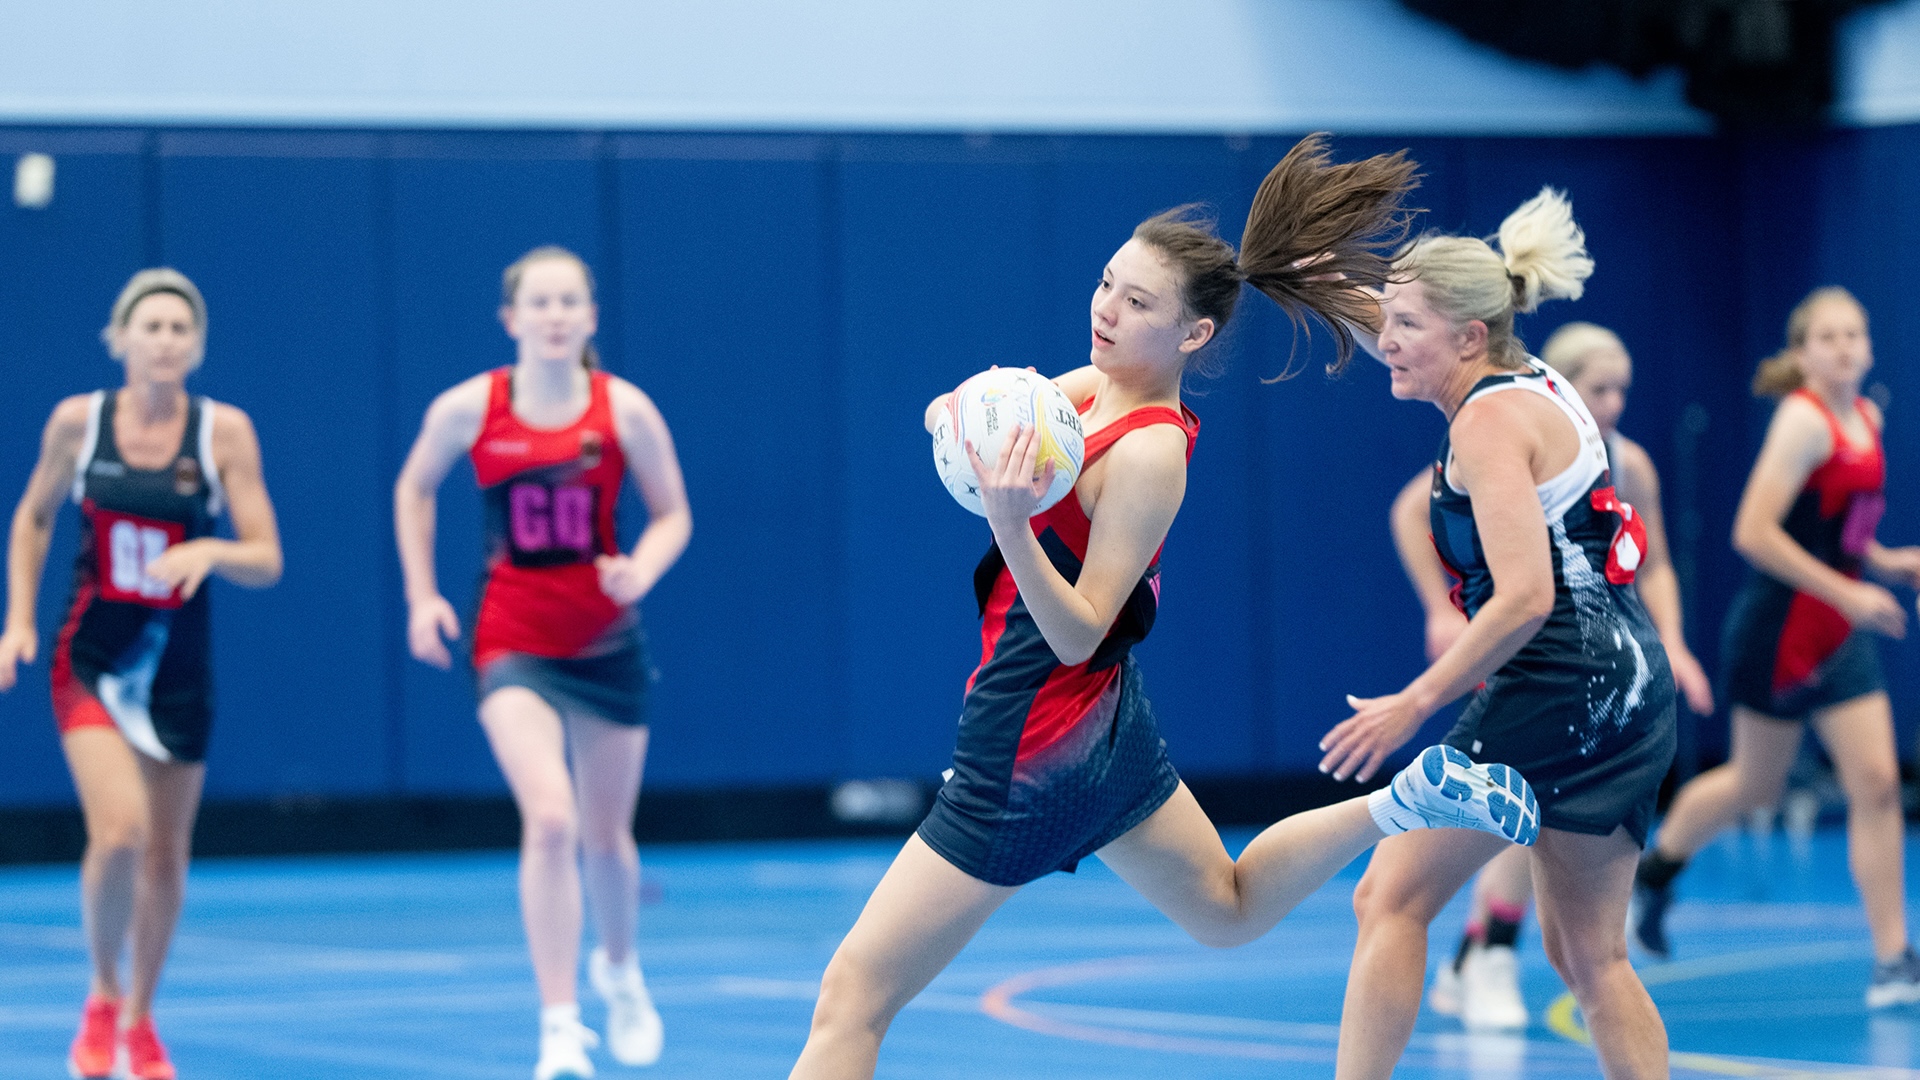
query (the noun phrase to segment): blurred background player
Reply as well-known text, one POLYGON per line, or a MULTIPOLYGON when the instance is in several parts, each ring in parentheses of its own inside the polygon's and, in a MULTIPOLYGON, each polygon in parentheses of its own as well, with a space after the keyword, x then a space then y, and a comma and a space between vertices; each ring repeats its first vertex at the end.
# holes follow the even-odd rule
POLYGON ((459 620, 437 586, 434 557, 436 489, 459 456, 470 456, 485 499, 489 557, 471 644, 481 723, 518 807, 523 827, 519 878, 522 913, 542 1005, 536 1080, 582 1079, 594 1075, 587 1051, 598 1039, 580 1023, 576 989, 583 888, 600 943, 590 958, 590 980, 606 1003, 609 1050, 622 1064, 651 1064, 661 1053, 664 1030, 642 979, 636 946, 640 871, 632 826, 649 736, 646 706, 650 671, 636 605, 683 553, 692 532, 691 512, 669 430, 652 401, 634 385, 598 369, 591 340, 598 326, 592 279, 585 263, 566 249, 543 246, 516 261, 504 272, 500 318, 517 345, 516 364, 474 376, 441 394, 431 405, 395 488, 396 527, 409 605, 409 644, 416 659, 446 669, 452 662, 445 640, 459 637, 459 620), (638 483, 650 519, 630 554, 619 551, 614 508, 628 474, 638 483))
MULTIPOLYGON (((1679 590, 1665 531, 1658 473, 1645 449, 1617 429, 1632 382, 1632 360, 1616 333, 1588 322, 1563 324, 1545 343, 1540 358, 1573 386, 1603 434, 1613 483, 1621 499, 1639 511, 1647 532, 1647 552, 1634 580, 1636 589, 1666 649, 1678 688, 1692 712, 1704 716, 1714 711, 1710 682, 1685 642, 1679 590)), ((1476 877, 1468 920, 1453 962, 1438 971, 1427 999, 1435 1012, 1459 1017, 1470 1030, 1524 1029, 1529 1019, 1519 983, 1516 947, 1532 891, 1528 852, 1517 847, 1495 857, 1476 877)), ((1445 652, 1468 622, 1452 599, 1453 579, 1436 555, 1429 529, 1428 502, 1433 480, 1431 470, 1424 470, 1410 481, 1392 504, 1391 522, 1396 548, 1425 612, 1425 646, 1429 662, 1445 652)))
POLYGON ((1863 575, 1909 588, 1920 586, 1920 547, 1885 548, 1874 536, 1885 507, 1884 423, 1879 407, 1859 392, 1874 362, 1865 309, 1846 289, 1826 286, 1807 295, 1788 316, 1786 348, 1761 364, 1752 384, 1755 395, 1780 399, 1734 518, 1733 546, 1753 567, 1728 613, 1722 646, 1726 693, 1732 704, 1732 758, 1682 786, 1638 870, 1632 933, 1639 947, 1662 959, 1671 951, 1663 923, 1675 879, 1693 854, 1747 810, 1776 805, 1808 725, 1825 745, 1847 798, 1849 864, 1868 919, 1876 962, 1865 997, 1870 1008, 1920 1002, 1920 961, 1909 943, 1904 906, 1904 826, 1892 715, 1874 636, 1904 637, 1906 612, 1892 593, 1863 575))
POLYGON ((15 686, 17 665, 37 657, 36 601, 59 502, 68 496, 80 506, 82 532, 65 622, 58 636, 51 672, 54 710, 88 833, 81 875, 82 911, 93 971, 80 1029, 70 1049, 69 1073, 90 1080, 114 1074, 141 1080, 170 1080, 176 1074, 150 1017, 154 994, 180 912, 213 712, 209 575, 256 588, 273 584, 281 575, 282 553, 253 426, 244 411, 187 393, 184 383, 205 357, 206 306, 197 288, 182 274, 165 268, 137 272, 116 299, 103 337, 126 371, 123 387, 66 398, 55 407, 44 431, 41 453, 13 519, 9 545, 7 626, 0 638, 0 691, 15 686), (236 540, 214 537, 215 520, 230 515, 236 540), (118 960, 131 939, 131 980, 123 985, 118 960))

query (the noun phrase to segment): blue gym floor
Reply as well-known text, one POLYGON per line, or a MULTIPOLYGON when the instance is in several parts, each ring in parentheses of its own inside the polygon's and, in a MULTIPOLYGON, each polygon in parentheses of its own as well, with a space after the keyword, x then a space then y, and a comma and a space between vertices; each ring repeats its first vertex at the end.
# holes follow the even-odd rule
MULTIPOLYGON (((516 910, 511 854, 208 860, 195 864, 184 918, 155 1014, 184 1080, 343 1077, 359 1080, 523 1080, 531 1074, 536 1008, 516 910)), ((1055 875, 1026 890, 998 914, 954 966, 899 1018, 880 1059, 883 1078, 1329 1077, 1354 923, 1347 903, 1358 865, 1314 896, 1268 937, 1244 949, 1217 953, 1194 945, 1092 860, 1075 876, 1055 875)), ((1670 1030, 1677 1076, 1920 1078, 1920 1009, 1868 1015, 1861 1000, 1870 961, 1865 926, 1846 874, 1843 836, 1827 830, 1804 842, 1733 834, 1700 855, 1670 921, 1677 959, 1641 968, 1670 1030)), ((601 1077, 783 1077, 802 1043, 818 974, 898 845, 866 841, 676 846, 647 849, 642 956, 668 1032, 662 1063, 643 1073, 601 1060, 601 1077)), ((73 867, 0 869, 0 1078, 59 1078, 86 982, 73 867)), ((1591 1077, 1599 1074, 1531 932, 1523 945, 1523 985, 1536 1022, 1524 1037, 1467 1037, 1450 1021, 1424 1013, 1400 1077, 1591 1077)), ((1455 943, 1457 911, 1433 937, 1435 962, 1455 943)), ((589 991, 582 1009, 596 1025, 601 1012, 589 991)))

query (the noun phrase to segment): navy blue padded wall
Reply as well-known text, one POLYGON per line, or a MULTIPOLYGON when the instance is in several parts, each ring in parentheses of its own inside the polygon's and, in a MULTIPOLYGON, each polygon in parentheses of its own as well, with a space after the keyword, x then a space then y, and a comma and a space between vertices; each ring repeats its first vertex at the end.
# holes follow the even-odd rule
POLYGON ((619 139, 618 190, 626 352, 621 367, 658 404, 674 433, 696 520, 690 549, 645 603, 652 656, 661 675, 651 706, 655 721, 648 782, 677 786, 825 782, 841 775, 847 759, 844 516, 848 443, 840 424, 843 390, 834 343, 833 249, 828 194, 832 170, 823 138, 637 137, 619 139))
MULTIPOLYGON (((514 354, 495 317, 500 268, 533 245, 558 241, 581 252, 602 276, 605 361, 658 399, 686 462, 697 523, 693 549, 646 606, 662 677, 652 781, 676 787, 817 782, 843 776, 931 776, 947 762, 963 682, 979 651, 969 572, 989 535, 933 482, 919 413, 928 399, 991 362, 1064 370, 1085 361, 1088 298, 1102 264, 1144 214, 1192 198, 1215 202, 1232 239, 1256 183, 1292 139, 626 136, 525 133, 379 134, 163 133, 147 159, 143 133, 6 130, 0 151, 46 148, 60 156, 60 195, 51 211, 0 210, 0 246, 33 269, 0 299, 0 312, 37 363, 17 364, 0 477, 24 478, 45 413, 60 396, 118 379, 93 338, 116 288, 153 251, 200 278, 214 308, 209 364, 195 384, 255 415, 288 542, 287 582, 260 594, 216 584, 222 697, 210 790, 215 795, 501 792, 464 673, 439 674, 407 659, 389 513, 392 478, 433 394, 514 354)), ((1753 360, 1777 344, 1787 307, 1815 283, 1848 283, 1870 305, 1890 407, 1894 492, 1884 538, 1920 539, 1920 503, 1898 496, 1918 433, 1902 420, 1912 381, 1900 360, 1920 330, 1906 309, 1920 130, 1907 127, 1798 141, 1341 139, 1340 158, 1408 145, 1427 168, 1425 225, 1482 234, 1545 181, 1568 188, 1600 266, 1584 301, 1549 306, 1522 324, 1533 344, 1568 318, 1619 328, 1640 363, 1624 430, 1646 444, 1674 487, 1686 406, 1699 404, 1696 649, 1711 659, 1720 609, 1744 570, 1725 545, 1731 510, 1767 413, 1742 391, 1753 360)), ((1230 371, 1188 398, 1205 423, 1183 512, 1167 543, 1164 618, 1141 655, 1178 765, 1194 775, 1310 768, 1318 735, 1344 714, 1340 695, 1395 690, 1420 668, 1420 618, 1386 534, 1387 500, 1430 457, 1441 419, 1430 407, 1393 401, 1373 361, 1328 381, 1326 335, 1302 347, 1299 379, 1263 387, 1288 354, 1291 327, 1251 293, 1223 347, 1230 371)), ((0 708, 22 738, 0 769, 0 801, 30 804, 71 798, 46 713, 43 663, 0 708)), ((469 617, 481 550, 471 471, 460 465, 441 491, 441 587, 469 617)), ((65 591, 73 529, 64 521, 40 610, 49 633, 65 591)), ((1887 650, 1898 703, 1913 699, 1912 646, 1887 650)))
POLYGON ((1027 365, 1036 359, 1032 328, 1044 322, 1042 239, 1049 213, 1040 139, 859 138, 845 140, 835 210, 841 231, 839 281, 844 393, 837 420, 846 430, 847 725, 850 745, 842 768, 851 775, 931 776, 949 762, 965 679, 980 655, 970 570, 991 539, 984 520, 965 513, 934 480, 922 410, 932 398, 990 364, 1027 365))
MULTIPOLYGON (((2 361, 8 374, 8 391, 0 400, 0 488, 9 517, 38 455, 42 431, 52 407, 65 396, 117 384, 121 374, 98 338, 115 295, 144 258, 142 135, 135 132, 0 131, 0 161, 28 151, 53 154, 57 160, 56 198, 45 210, 18 209, 9 197, 0 207, 0 258, 9 268, 7 287, 0 289, 0 324, 8 327, 2 361)), ((47 681, 55 635, 63 619, 77 537, 74 513, 61 511, 36 606, 42 644, 38 663, 21 669, 15 690, 0 696, 0 729, 8 733, 9 751, 0 757, 0 805, 64 802, 73 796, 51 715, 47 681)))
MULTIPOLYGON (((1293 325, 1267 300, 1250 292, 1244 299, 1249 326, 1263 337, 1259 356, 1229 382, 1279 375, 1291 358, 1298 374, 1283 383, 1255 386, 1263 437, 1253 451, 1257 479, 1248 479, 1248 497, 1258 499, 1259 584, 1250 590, 1260 598, 1264 617, 1258 675, 1270 707, 1259 735, 1261 756, 1254 770, 1304 771, 1318 765, 1318 738, 1346 715, 1345 694, 1371 696, 1399 689, 1421 669, 1420 609, 1396 561, 1386 511, 1396 491, 1431 458, 1442 420, 1431 407, 1394 401, 1387 389, 1384 367, 1358 352, 1343 375, 1329 376, 1325 367, 1337 358, 1327 331, 1316 324, 1296 340, 1293 325)), ((1452 187, 1444 143, 1344 139, 1334 147, 1340 161, 1409 147, 1427 177, 1408 205, 1444 211, 1452 187)), ((1291 148, 1292 139, 1257 139, 1248 162, 1270 167, 1291 148)))
MULTIPOLYGON (((1164 550, 1161 601, 1154 636, 1140 648, 1145 683, 1178 768, 1192 772, 1244 772, 1252 747, 1256 712, 1252 624, 1258 603, 1245 587, 1254 558, 1248 525, 1254 505, 1242 495, 1255 395, 1243 356, 1256 337, 1237 324, 1214 348, 1233 375, 1220 381, 1194 377, 1188 403, 1202 421, 1183 505, 1164 550)), ((1236 237, 1251 195, 1246 176, 1247 141, 1218 138, 1059 139, 1050 170, 1055 223, 1049 240, 1048 308, 1040 313, 1047 358, 1036 363, 1054 374, 1089 363, 1092 297, 1103 267, 1145 217, 1177 205, 1203 201, 1218 215, 1223 233, 1236 237)))
POLYGON ((208 361, 189 387, 244 408, 259 432, 267 480, 282 532, 286 574, 270 591, 252 591, 214 582, 218 729, 209 754, 208 797, 261 797, 291 793, 360 794, 388 790, 392 747, 383 670, 392 639, 387 600, 391 543, 384 523, 385 462, 381 459, 382 379, 379 362, 380 269, 371 213, 377 176, 371 138, 345 135, 221 133, 165 135, 161 140, 161 233, 164 257, 200 284, 209 305, 208 361))
MULTIPOLYGON (((476 134, 395 136, 391 143, 391 276, 393 295, 393 451, 381 483, 389 507, 393 479, 433 397, 463 379, 514 361, 514 345, 498 321, 501 272, 534 246, 560 243, 598 267, 604 260, 598 137, 574 135, 476 134)), ((413 793, 505 792, 476 719, 471 675, 462 665, 443 673, 412 660, 397 639, 394 654, 400 667, 402 785, 413 793)), ((455 651, 468 648, 482 553, 479 504, 471 467, 458 463, 440 488, 437 550, 439 587, 461 616, 463 636, 455 651)), ((404 620, 405 611, 395 578, 389 618, 404 620)), ((390 534, 382 559, 395 561, 390 534)))

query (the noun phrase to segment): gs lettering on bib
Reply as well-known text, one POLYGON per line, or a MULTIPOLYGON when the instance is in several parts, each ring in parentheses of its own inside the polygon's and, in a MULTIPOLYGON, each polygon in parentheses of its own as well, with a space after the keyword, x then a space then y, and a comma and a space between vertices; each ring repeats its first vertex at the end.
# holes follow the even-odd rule
POLYGON ((95 507, 93 511, 96 563, 100 570, 98 587, 101 599, 163 609, 179 608, 184 602, 177 588, 154 579, 147 571, 167 549, 185 540, 185 526, 177 522, 151 519, 95 507))
POLYGON ((595 534, 599 492, 595 487, 579 483, 548 483, 531 478, 509 481, 506 486, 507 534, 510 559, 515 566, 542 567, 591 562, 600 553, 595 534))

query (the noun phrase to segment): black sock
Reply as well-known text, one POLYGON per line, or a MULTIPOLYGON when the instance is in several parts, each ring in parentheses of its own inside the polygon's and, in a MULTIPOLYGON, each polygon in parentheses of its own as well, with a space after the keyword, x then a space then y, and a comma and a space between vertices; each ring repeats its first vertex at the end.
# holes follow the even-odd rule
POLYGON ((1673 859, 1661 853, 1657 847, 1649 847, 1640 861, 1636 873, 1636 883, 1655 889, 1666 889, 1685 867, 1687 862, 1685 858, 1673 859))
POLYGON ((1456 972, 1460 971, 1469 952, 1478 942, 1474 934, 1469 932, 1463 934, 1452 966, 1456 972))
POLYGON ((1501 946, 1513 948, 1517 943, 1522 923, 1517 920, 1511 921, 1489 914, 1485 929, 1485 946, 1490 947, 1501 946))

